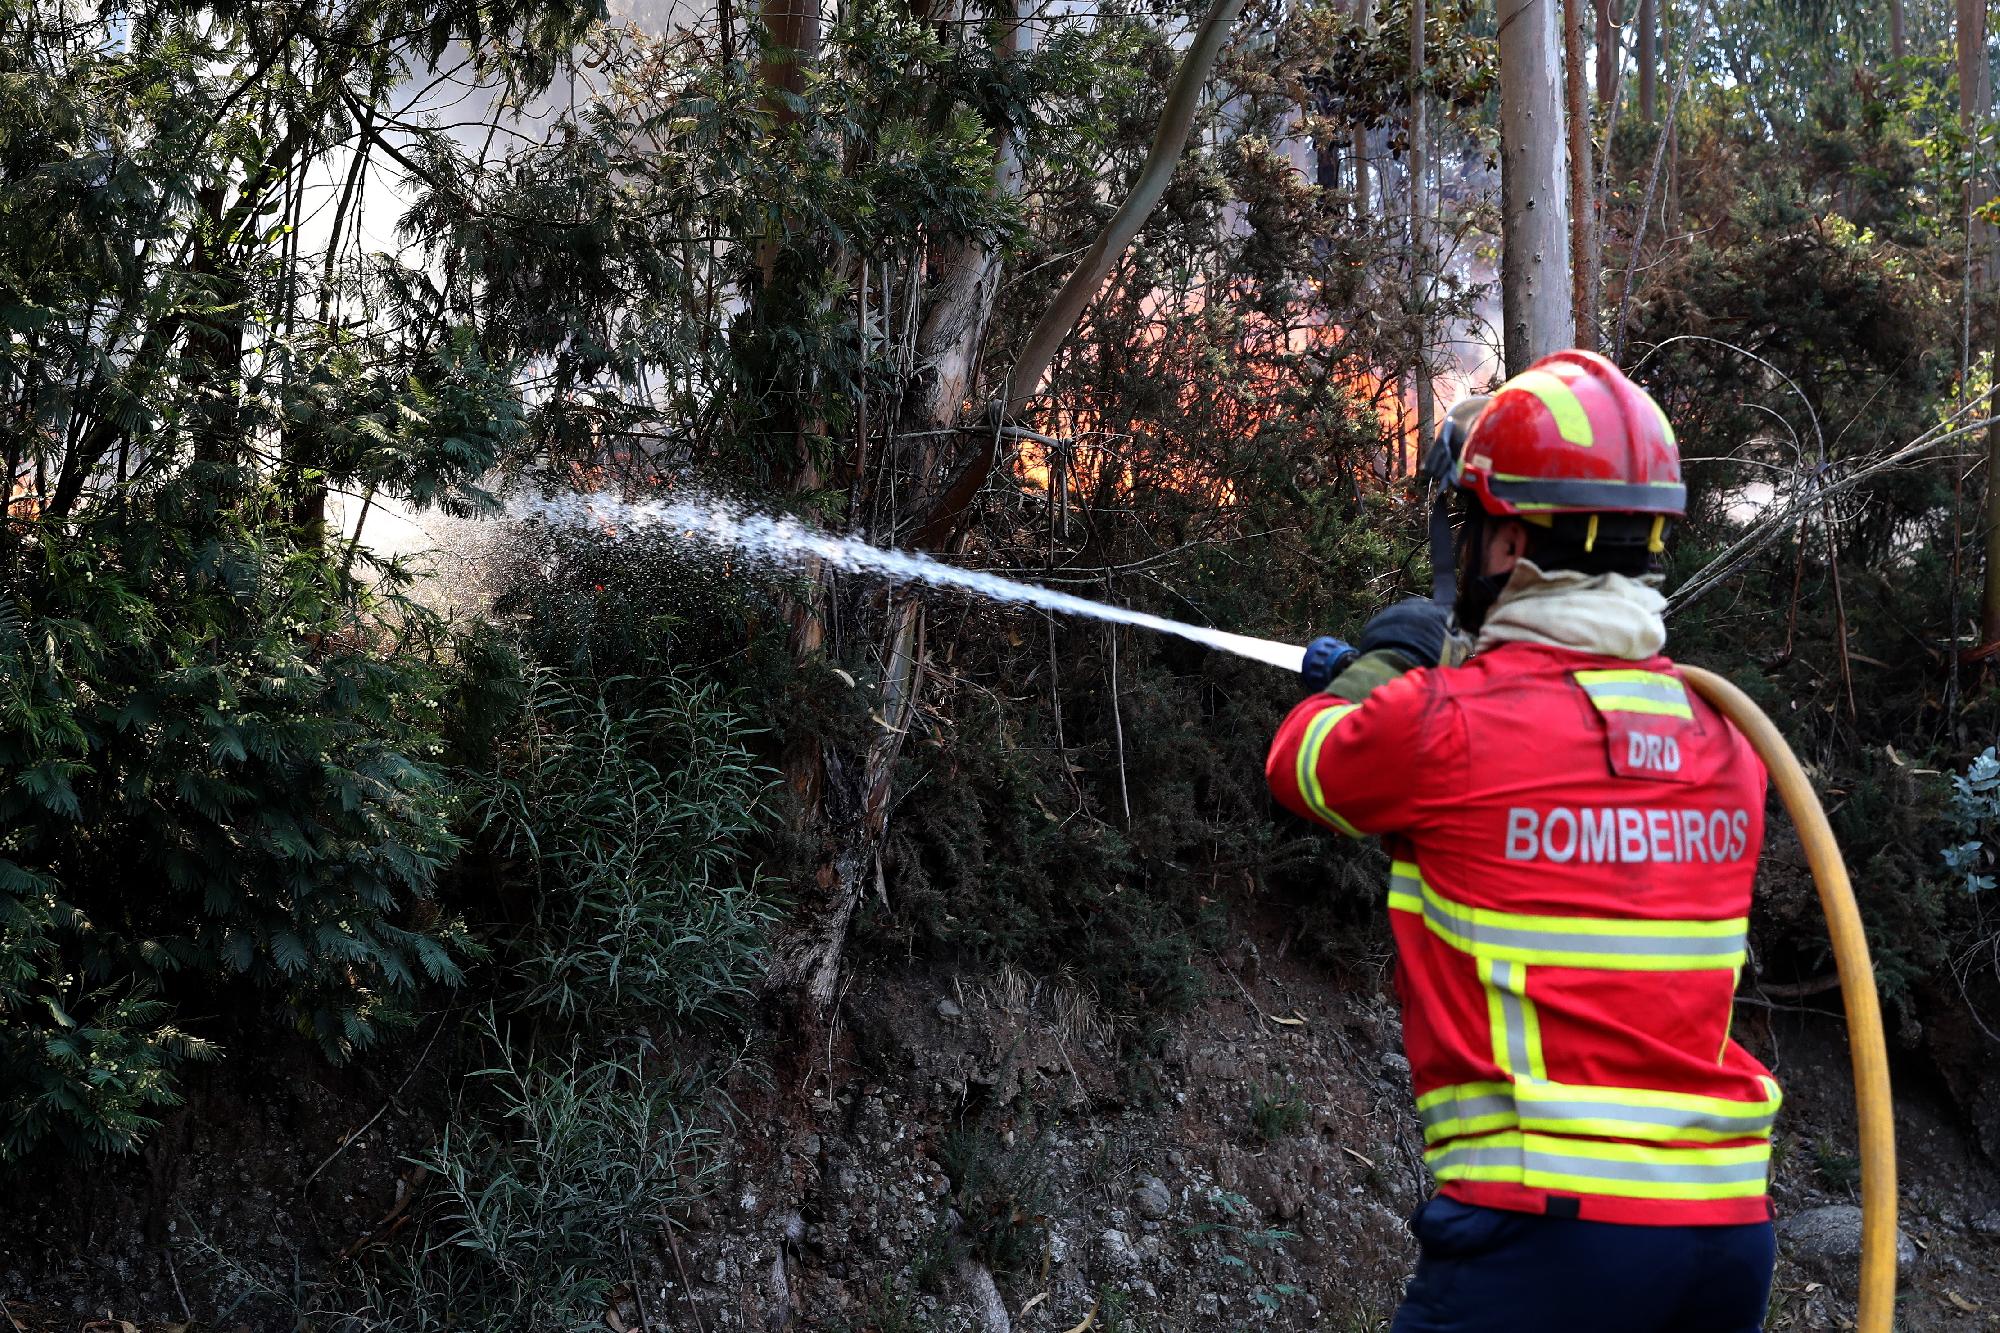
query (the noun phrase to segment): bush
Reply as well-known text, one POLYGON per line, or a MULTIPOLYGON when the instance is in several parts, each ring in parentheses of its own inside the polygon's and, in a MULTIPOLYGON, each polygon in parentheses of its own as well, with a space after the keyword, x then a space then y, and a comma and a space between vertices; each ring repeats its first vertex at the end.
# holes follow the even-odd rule
MULTIPOLYGON (((604 1328, 608 1309, 673 1212, 708 1190, 716 1160, 717 1131, 694 1123, 708 1083, 676 1076, 644 1042, 593 1055, 574 1048, 562 1055, 525 1060, 513 1053, 508 1037, 490 1017, 488 1035, 498 1063, 472 1074, 465 1092, 481 1114, 456 1117, 440 1145, 418 1160, 432 1182, 421 1204, 415 1246, 386 1250, 376 1266, 360 1271, 355 1288, 321 1290, 310 1322, 375 1333, 425 1333, 445 1329, 479 1329, 502 1333, 583 1333, 604 1328)), ((268 1278, 262 1294, 282 1305, 287 1293, 268 1278)))
POLYGON ((432 757, 438 746, 436 697, 447 677, 437 625, 409 606, 399 643, 371 651, 366 627, 395 601, 372 603, 346 576, 337 555, 268 538, 176 488, 163 488, 71 525, 40 524, 13 550, 22 569, 0 619, 0 1125, 0 1161, 13 1161, 48 1139, 75 1150, 130 1150, 153 1123, 148 1111, 174 1102, 174 1065, 210 1049, 183 1029, 180 1013, 212 1013, 232 982, 279 998, 332 1058, 342 1058, 402 1019, 420 981, 456 982, 461 931, 429 902, 437 870, 455 851, 452 789, 432 757))
POLYGON ((680 676, 606 683, 647 702, 622 706, 576 690, 544 671, 533 679, 516 741, 502 751, 497 772, 473 780, 481 792, 474 812, 483 833, 527 881, 530 920, 508 944, 517 985, 510 1004, 582 1025, 631 1015, 681 1024, 737 1014, 750 999, 765 966, 764 938, 774 916, 756 871, 745 867, 747 842, 758 832, 769 779, 748 748, 749 728, 713 686, 696 687, 680 676))

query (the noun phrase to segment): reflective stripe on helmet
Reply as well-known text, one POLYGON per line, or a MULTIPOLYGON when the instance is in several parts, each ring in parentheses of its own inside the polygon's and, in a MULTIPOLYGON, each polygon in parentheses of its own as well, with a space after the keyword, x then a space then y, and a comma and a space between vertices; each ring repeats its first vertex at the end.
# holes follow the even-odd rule
POLYGON ((1517 389, 1533 394, 1549 412, 1555 423, 1560 437, 1569 443, 1589 449, 1595 441, 1586 410, 1576 393, 1562 377, 1548 370, 1531 368, 1504 383, 1495 396, 1517 389))
POLYGON ((1299 749, 1295 776, 1302 799, 1311 811, 1348 836, 1358 838, 1366 836, 1328 806, 1317 772, 1320 753, 1331 731, 1342 719, 1356 711, 1359 705, 1350 703, 1330 706, 1317 713, 1308 724, 1299 749))
POLYGON ((1692 1148, 1569 1139, 1526 1132, 1507 1131, 1458 1141, 1426 1151, 1426 1160, 1440 1181, 1469 1180, 1517 1183, 1533 1188, 1637 1198, 1706 1199, 1759 1196, 1764 1193, 1770 1150, 1768 1141, 1736 1147, 1692 1148))
POLYGON ((1675 717, 1690 721, 1694 717, 1683 682, 1670 674, 1630 669, 1575 671, 1574 676, 1600 713, 1622 712, 1675 717))
POLYGON ((1426 1093, 1417 1102, 1427 1144, 1509 1128, 1564 1134, 1656 1141, 1723 1141, 1769 1137, 1782 1097, 1774 1080, 1763 1078, 1768 1097, 1749 1102, 1657 1090, 1575 1085, 1543 1081, 1481 1082, 1449 1086, 1426 1093))
POLYGON ((1533 965, 1636 971, 1733 970, 1742 964, 1747 949, 1747 917, 1712 920, 1661 920, 1516 914, 1462 905, 1442 896, 1424 880, 1414 862, 1392 862, 1390 907, 1421 914, 1426 927, 1447 945, 1478 958, 1533 965))
POLYGON ((1673 427, 1664 410, 1650 394, 1645 394, 1645 401, 1650 405, 1657 416, 1666 442, 1669 446, 1677 449, 1677 437, 1673 427))
POLYGON ((1487 483, 1492 496, 1524 508, 1614 511, 1681 514, 1685 511, 1686 487, 1681 483, 1631 482, 1598 479, 1538 478, 1495 473, 1487 483))

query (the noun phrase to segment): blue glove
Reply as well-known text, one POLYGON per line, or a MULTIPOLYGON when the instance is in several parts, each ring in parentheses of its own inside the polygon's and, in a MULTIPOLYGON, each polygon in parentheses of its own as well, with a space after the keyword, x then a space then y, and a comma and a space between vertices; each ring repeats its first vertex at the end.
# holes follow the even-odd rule
POLYGON ((1380 612, 1368 622, 1359 640, 1359 649, 1363 654, 1387 649, 1395 652, 1417 667, 1436 667, 1446 662, 1448 648, 1452 645, 1451 608, 1430 598, 1411 597, 1380 612))
POLYGON ((1301 682, 1309 693, 1316 693, 1325 689, 1335 677, 1360 655, 1355 648, 1337 637, 1323 636, 1312 641, 1306 649, 1301 669, 1301 682))

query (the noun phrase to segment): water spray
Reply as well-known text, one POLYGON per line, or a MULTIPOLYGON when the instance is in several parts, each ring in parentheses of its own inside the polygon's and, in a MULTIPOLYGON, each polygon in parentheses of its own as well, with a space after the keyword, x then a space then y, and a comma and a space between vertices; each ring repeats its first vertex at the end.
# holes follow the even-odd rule
POLYGON ((924 555, 879 547, 857 538, 832 536, 789 517, 758 513, 712 497, 630 502, 602 492, 536 501, 528 509, 551 523, 593 527, 611 532, 649 530, 738 551, 763 563, 797 569, 817 563, 895 584, 916 583, 975 594, 998 602, 1030 605, 1051 611, 1166 633, 1297 675, 1303 663, 1303 647, 1190 624, 948 564, 924 555))

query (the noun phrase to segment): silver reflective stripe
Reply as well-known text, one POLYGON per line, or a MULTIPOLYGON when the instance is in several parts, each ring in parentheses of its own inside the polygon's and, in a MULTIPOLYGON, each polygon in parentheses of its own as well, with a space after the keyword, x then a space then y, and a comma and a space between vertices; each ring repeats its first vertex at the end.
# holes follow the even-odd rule
MULTIPOLYGON (((1733 967, 1746 949, 1747 924, 1713 935, 1690 936, 1657 934, 1575 932, 1510 926, 1476 920, 1470 912, 1431 893, 1424 894, 1425 918, 1443 933, 1458 938, 1476 954, 1482 947, 1504 948, 1550 954, 1582 954, 1621 958, 1682 957, 1714 958, 1716 967, 1733 967)), ((1642 920, 1618 923, 1641 931, 1647 924, 1642 920)))
POLYGON ((1526 969, 1515 963, 1495 961, 1490 964, 1491 991, 1498 1003, 1503 1021, 1502 1038, 1504 1042, 1502 1067, 1509 1072, 1524 1075, 1535 1075, 1537 1062, 1531 1045, 1524 999, 1526 969))
POLYGON ((1516 1101, 1509 1093, 1502 1092, 1448 1098, 1420 1108, 1420 1119, 1427 1129, 1454 1122, 1477 1120, 1495 1116, 1506 1116, 1510 1125, 1517 1119, 1516 1101))
POLYGON ((1640 699, 1667 704, 1686 705, 1687 697, 1684 686, 1670 678, 1663 677, 1654 682, 1612 681, 1580 682, 1588 695, 1595 699, 1603 698, 1640 699))
MULTIPOLYGON (((1591 1096, 1588 1088, 1526 1082, 1511 1091, 1501 1090, 1446 1097, 1420 1108, 1420 1117, 1427 1130, 1497 1118, 1501 1123, 1487 1128, 1520 1127, 1534 1131, 1579 1121, 1612 1122, 1631 1130, 1644 1126, 1667 1130, 1704 1132, 1727 1138, 1766 1138, 1775 1122, 1776 1108, 1747 1108, 1737 1113, 1692 1106, 1635 1105, 1629 1102, 1591 1096)), ((1432 1134, 1434 1138, 1454 1137, 1470 1131, 1455 1128, 1451 1134, 1432 1134)), ((1628 1133, 1627 1137, 1653 1136, 1628 1133)))
POLYGON ((1575 1096, 1537 1096, 1532 1089, 1524 1088, 1518 1101, 1519 1115, 1524 1124, 1534 1127, 1545 1123, 1584 1120, 1606 1120, 1657 1126, 1673 1129, 1706 1131, 1734 1137, 1749 1138, 1767 1136, 1775 1120, 1775 1110, 1727 1114, 1689 1107, 1641 1106, 1606 1100, 1596 1100, 1575 1096))
POLYGON ((1456 1168, 1498 1168, 1528 1173, 1617 1181, 1681 1185, 1722 1185, 1764 1182, 1769 1164, 1760 1156, 1742 1162, 1726 1162, 1611 1160, 1567 1154, 1514 1144, 1451 1147, 1432 1153, 1431 1166, 1440 1173, 1456 1168))

